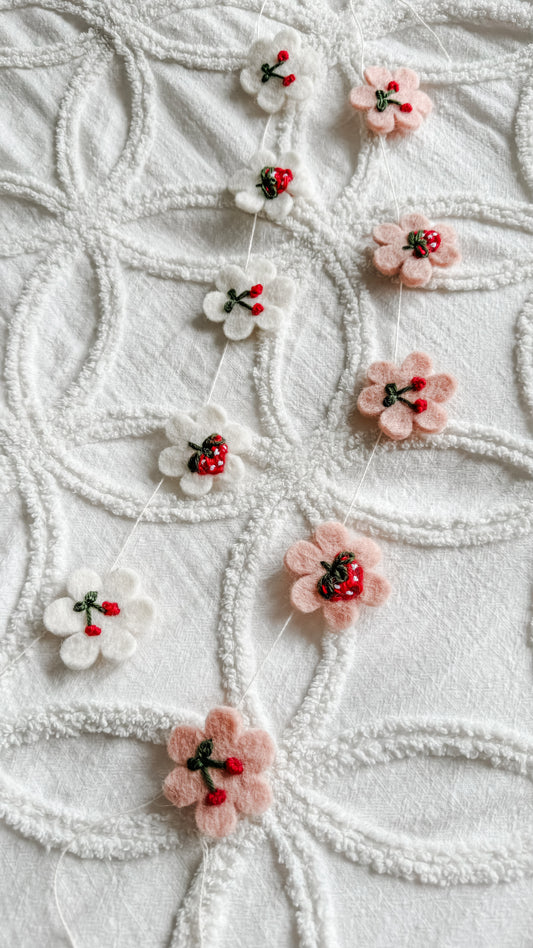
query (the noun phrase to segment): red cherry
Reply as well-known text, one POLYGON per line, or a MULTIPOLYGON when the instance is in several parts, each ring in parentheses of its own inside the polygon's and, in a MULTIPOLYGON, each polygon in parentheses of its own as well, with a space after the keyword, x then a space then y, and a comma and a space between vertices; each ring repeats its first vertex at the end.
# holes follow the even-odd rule
POLYGON ((90 637, 97 636, 101 635, 102 629, 95 625, 87 625, 84 630, 86 635, 90 637))
POLYGON ((282 83, 284 87, 288 87, 289 86, 295 81, 296 81, 296 76, 293 74, 289 74, 289 75, 283 78, 282 83))
POLYGON ((113 602, 103 601, 102 606, 105 616, 115 616, 120 613, 120 609, 117 603, 113 602))
POLYGON ((406 113, 411 113, 413 109, 412 105, 408 103, 405 103, 400 106, 400 111, 406 113))
POLYGON ((256 285, 252 286, 249 292, 249 294, 251 298, 255 298, 263 293, 263 285, 259 284, 256 285))
POLYGON ((392 81, 388 83, 387 88, 390 91, 398 92, 399 90, 399 86, 397 82, 393 81, 392 81))
POLYGON ((263 312, 264 308, 261 304, 258 303, 253 306, 251 311, 253 316, 256 316, 263 312))
POLYGON ((436 251, 439 247, 441 243, 441 238, 439 233, 434 230, 429 230, 424 232, 424 238, 426 242, 428 251, 429 253, 436 251))
POLYGON ((289 55, 288 51, 284 50, 281 50, 278 54, 278 62, 284 62, 288 60, 289 59, 289 55))
POLYGON ((226 791, 220 788, 209 792, 205 799, 206 804, 214 806, 219 806, 223 804, 226 800, 226 791))
POLYGON ((423 389, 426 385, 426 380, 421 377, 413 377, 411 380, 411 386, 415 391, 419 391, 423 389))
POLYGON ((243 771, 243 764, 241 760, 234 757, 229 757, 225 762, 225 768, 228 773, 235 775, 241 774, 243 771))
POLYGON ((276 181, 278 194, 282 193, 286 190, 293 179, 293 174, 291 170, 278 167, 274 168, 274 176, 276 181))
POLYGON ((424 399, 417 399, 413 404, 414 409, 417 414, 424 412, 427 408, 428 402, 424 399))

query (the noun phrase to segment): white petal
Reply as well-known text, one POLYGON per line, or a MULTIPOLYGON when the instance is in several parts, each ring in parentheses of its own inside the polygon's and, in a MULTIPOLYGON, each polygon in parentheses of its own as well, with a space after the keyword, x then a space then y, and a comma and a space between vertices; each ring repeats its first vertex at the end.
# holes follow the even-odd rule
POLYGON ((272 41, 272 45, 276 47, 276 54, 283 49, 289 52, 289 61, 290 63, 291 54, 299 51, 301 44, 301 36, 297 31, 291 28, 284 28, 276 34, 272 41))
POLYGON ((291 169, 296 177, 296 173, 302 164, 302 159, 298 153, 294 151, 289 151, 283 153, 280 157, 280 163, 283 167, 291 169))
POLYGON ((45 608, 43 616, 43 622, 46 629, 53 634, 60 636, 67 636, 83 630, 85 623, 85 613, 78 613, 73 611, 74 601, 71 597, 64 597, 56 600, 51 603, 45 608))
MULTIPOLYGON (((174 445, 165 449, 160 453, 158 462, 160 472, 167 476, 174 477, 181 477, 187 469, 187 457, 182 446, 176 446, 174 445)), ((192 454, 192 449, 188 449, 192 454)))
POLYGON ((276 164, 276 156, 271 150, 263 148, 257 151, 252 157, 249 164, 252 169, 257 169, 258 174, 262 169, 264 167, 274 165, 276 164))
POLYGON ((227 416, 225 410, 220 406, 213 404, 207 404, 198 410, 196 417, 196 425, 206 430, 202 440, 214 433, 220 433, 217 429, 221 428, 227 421, 227 416))
POLYGON ((265 212, 270 219, 278 221, 285 219, 291 211, 293 206, 293 198, 286 192, 284 192, 276 198, 265 203, 265 212))
POLYGON ((193 497, 200 497, 206 495, 211 490, 213 478, 213 475, 199 475, 189 471, 182 476, 180 481, 180 485, 183 492, 187 495, 193 497))
POLYGON ((297 101, 302 101, 308 98, 312 93, 314 84, 311 78, 302 74, 298 74, 296 81, 289 85, 285 90, 287 98, 297 101))
POLYGON ((226 458, 225 468, 222 474, 217 475, 216 479, 219 486, 230 487, 241 481, 245 474, 245 465, 241 458, 234 454, 228 454, 226 458))
POLYGON ((252 45, 250 49, 249 64, 258 63, 261 65, 266 62, 272 64, 271 62, 273 54, 273 39, 257 39, 252 45))
POLYGON ((229 451, 233 454, 247 453, 251 449, 253 441, 253 434, 249 429, 235 422, 228 422, 223 431, 223 435, 228 445, 229 451))
POLYGON ((243 289, 237 292, 242 292, 247 286, 247 278, 243 270, 235 264, 228 264, 219 271, 215 279, 215 285, 225 296, 230 288, 236 288, 242 285, 243 289))
POLYGON ((100 646, 102 654, 107 660, 120 663, 133 655, 137 648, 137 642, 131 633, 127 629, 117 628, 112 631, 110 630, 103 633, 101 637, 102 641, 100 646))
POLYGON ((123 626, 127 627, 132 634, 141 634, 151 625, 155 618, 156 610, 153 600, 147 597, 139 597, 130 600, 126 603, 120 617, 123 619, 123 626))
POLYGON ((269 305, 256 319, 257 324, 260 329, 273 332, 278 330, 282 322, 283 316, 283 311, 279 308, 273 305, 269 305))
POLYGON ((99 636, 87 636, 84 632, 80 632, 64 640, 61 646, 60 655, 65 665, 73 670, 83 670, 89 668, 95 661, 98 656, 100 649, 99 636))
POLYGON ((115 602, 122 608, 125 604, 125 600, 132 598, 138 592, 140 585, 140 578, 137 572, 133 570, 125 568, 120 568, 112 572, 105 578, 101 595, 101 601, 105 600, 115 602))
POLYGON ((235 202, 238 207, 245 212, 254 214, 260 212, 263 208, 265 204, 265 199, 260 188, 254 189, 253 190, 239 191, 235 196, 235 202))
POLYGON ((85 567, 75 571, 69 576, 66 584, 69 595, 76 601, 82 601, 88 591, 98 591, 101 586, 101 576, 93 570, 85 567))
POLYGON ((257 284, 265 285, 275 278, 277 273, 275 265, 268 259, 264 257, 252 257, 247 272, 247 276, 250 286, 257 284))
POLYGON ((286 90, 281 81, 271 78, 268 82, 263 84, 257 95, 257 103, 263 110, 272 114, 280 110, 286 102, 286 90))
POLYGON ((165 427, 165 432, 169 441, 175 444, 180 444, 184 441, 190 440, 190 433, 194 427, 194 422, 191 416, 183 412, 179 412, 168 421, 165 427))
POLYGON ((310 177, 305 169, 301 168, 291 183, 290 188, 291 193, 296 197, 311 198, 313 191, 310 177))
POLYGON ((203 302, 203 312, 208 319, 215 322, 223 322, 227 316, 224 307, 228 299, 227 294, 217 291, 213 291, 206 295, 203 302))
POLYGON ((294 299, 296 288, 294 281, 287 277, 282 276, 273 281, 265 288, 264 295, 265 300, 278 306, 290 307, 294 299))
POLYGON ((238 341, 247 338, 251 333, 255 327, 255 319, 249 310, 236 306, 228 317, 224 325, 224 332, 228 339, 238 341))
POLYGON ((253 64, 244 68, 240 74, 240 79, 241 85, 245 92, 251 95, 256 95, 260 89, 262 84, 262 73, 260 67, 265 60, 264 59, 260 65, 256 59, 253 64))

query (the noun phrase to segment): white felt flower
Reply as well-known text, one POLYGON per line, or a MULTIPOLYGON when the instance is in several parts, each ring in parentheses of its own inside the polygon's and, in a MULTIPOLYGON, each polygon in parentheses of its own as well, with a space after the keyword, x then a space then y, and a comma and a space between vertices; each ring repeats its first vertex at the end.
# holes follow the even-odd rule
POLYGON ((258 105, 266 111, 272 113, 276 112, 289 101, 303 101, 311 95, 318 70, 319 62, 317 55, 312 49, 301 47, 301 38, 299 33, 292 29, 283 29, 271 40, 259 39, 251 47, 247 63, 240 76, 241 85, 246 92, 256 97, 258 105))
POLYGON ((225 489, 234 487, 244 476, 245 468, 239 453, 249 451, 252 443, 251 431, 228 420, 223 408, 207 403, 194 416, 181 412, 167 422, 165 432, 172 446, 163 450, 159 457, 159 468, 163 474, 180 478, 180 486, 184 493, 193 497, 199 497, 208 493, 214 486, 225 489))
POLYGON ((278 160, 273 152, 263 149, 254 154, 250 160, 248 167, 240 169, 229 182, 228 187, 235 195, 235 203, 242 210, 254 214, 263 210, 268 217, 277 221, 284 219, 292 210, 295 203, 310 198, 312 191, 310 178, 298 155, 292 151, 282 154, 278 160))
POLYGON ((235 265, 227 265, 220 270, 215 279, 216 290, 207 294, 203 303, 203 309, 207 318, 215 322, 224 322, 224 333, 229 339, 240 340, 248 337, 256 325, 263 330, 274 332, 279 328, 283 317, 283 310, 289 310, 293 301, 295 289, 294 282, 288 277, 278 276, 275 265, 265 258, 252 258, 246 271, 235 265))
POLYGON ((91 568, 80 568, 70 575, 66 584, 68 596, 55 600, 45 608, 43 619, 46 630, 64 638, 60 651, 61 658, 68 667, 74 670, 86 669, 94 664, 100 652, 105 659, 119 663, 130 657, 137 648, 136 635, 143 632, 152 623, 156 610, 152 600, 142 595, 139 575, 131 569, 116 569, 103 579, 91 568))

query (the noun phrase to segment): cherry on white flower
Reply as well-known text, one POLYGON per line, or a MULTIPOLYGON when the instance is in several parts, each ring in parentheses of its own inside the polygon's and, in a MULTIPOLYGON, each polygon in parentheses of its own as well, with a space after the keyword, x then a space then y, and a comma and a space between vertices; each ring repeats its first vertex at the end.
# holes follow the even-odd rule
POLYGON ((248 166, 235 173, 228 185, 228 189, 235 194, 235 203, 240 209, 253 214, 263 211, 271 220, 280 221, 289 215, 297 203, 308 199, 313 195, 310 178, 299 156, 294 152, 283 153, 278 157, 270 150, 263 149, 253 154, 248 166))
POLYGON ((228 420, 225 411, 219 406, 208 404, 192 415, 182 412, 177 413, 167 424, 165 429, 167 437, 173 445, 162 451, 159 457, 159 470, 167 476, 179 477, 181 490, 189 496, 198 498, 210 492, 212 488, 226 489, 235 487, 244 476, 245 470, 244 463, 239 454, 248 452, 252 445, 252 436, 249 429, 228 420))
POLYGON ((302 46, 300 34, 292 29, 283 29, 272 39, 259 39, 251 47, 247 63, 240 75, 241 85, 246 92, 255 97, 258 104, 262 109, 270 113, 275 113, 289 102, 302 102, 310 97, 319 67, 318 55, 313 50, 302 46))
POLYGON ((43 617, 45 628, 50 632, 63 638, 60 654, 65 665, 73 670, 83 670, 92 666, 100 654, 109 661, 120 663, 130 657, 137 648, 136 635, 145 631, 153 621, 155 610, 153 601, 142 594, 140 578, 135 571, 128 569, 117 569, 103 578, 91 568, 80 568, 69 576, 66 585, 68 596, 57 599, 46 607, 43 617))
POLYGON ((203 303, 203 310, 208 319, 215 322, 222 322, 225 335, 232 340, 240 340, 248 337, 256 326, 265 331, 276 332, 280 327, 284 312, 291 308, 295 292, 294 282, 290 278, 277 275, 276 267, 267 258, 252 258, 246 271, 235 265, 227 265, 220 270, 215 279, 216 290, 207 294, 203 303))

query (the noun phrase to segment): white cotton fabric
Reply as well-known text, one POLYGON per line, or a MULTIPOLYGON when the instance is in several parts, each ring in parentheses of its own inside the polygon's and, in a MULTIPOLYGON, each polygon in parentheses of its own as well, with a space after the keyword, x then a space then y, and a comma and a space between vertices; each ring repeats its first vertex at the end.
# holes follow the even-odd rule
POLYGON ((77 948, 278 946, 282 948, 523 948, 533 926, 533 656, 531 647, 533 332, 533 181, 532 6, 519 0, 430 0, 415 9, 433 29, 451 59, 405 4, 386 0, 353 0, 365 40, 364 63, 415 68, 435 107, 418 132, 400 141, 375 141, 348 102, 350 89, 361 82, 361 42, 349 5, 337 0, 267 1, 258 34, 265 41, 290 26, 317 55, 322 72, 307 100, 287 103, 270 118, 239 82, 255 37, 259 2, 188 3, 183 0, 52 0, 29 7, 6 0, 0 12, 0 228, 2 389, 0 426, 2 673, 0 680, 0 943, 27 948, 68 944, 52 894, 58 857, 57 895, 77 948), (289 585, 281 564, 286 548, 325 520, 344 519, 375 443, 377 430, 354 410, 368 364, 393 357, 400 288, 371 268, 373 227, 414 210, 455 227, 463 262, 436 274, 426 289, 402 291, 397 359, 419 349, 459 380, 445 433, 419 442, 379 443, 347 523, 378 541, 393 592, 386 606, 362 614, 353 634, 331 635, 317 616, 295 615, 241 705, 247 723, 267 728, 278 745, 272 810, 204 851, 188 816, 154 800, 171 767, 164 741, 176 723, 201 724, 211 706, 237 703, 290 613, 289 585), (257 218, 252 250, 297 284, 293 302, 277 333, 259 331, 228 345, 212 397, 232 421, 254 433, 240 488, 190 498, 167 476, 118 564, 138 571, 158 617, 129 660, 73 672, 60 661, 61 638, 44 631, 43 610, 64 594, 69 573, 83 565, 105 576, 161 476, 158 467, 169 419, 205 405, 226 343, 222 325, 207 320, 201 306, 224 266, 245 267, 254 215, 240 211, 226 185, 259 149, 298 156, 309 175, 310 197, 298 197, 285 219, 257 218))

